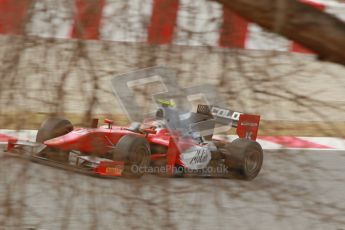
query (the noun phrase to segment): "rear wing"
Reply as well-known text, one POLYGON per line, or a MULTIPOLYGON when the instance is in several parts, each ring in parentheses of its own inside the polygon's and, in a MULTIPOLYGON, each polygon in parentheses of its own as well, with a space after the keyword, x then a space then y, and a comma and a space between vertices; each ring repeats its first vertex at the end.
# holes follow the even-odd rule
POLYGON ((241 138, 251 139, 255 141, 256 140, 259 127, 260 120, 260 116, 258 115, 246 114, 219 107, 218 106, 198 105, 197 113, 206 115, 211 116, 214 118, 216 124, 220 124, 222 125, 229 126, 237 128, 236 131, 237 135, 241 138))

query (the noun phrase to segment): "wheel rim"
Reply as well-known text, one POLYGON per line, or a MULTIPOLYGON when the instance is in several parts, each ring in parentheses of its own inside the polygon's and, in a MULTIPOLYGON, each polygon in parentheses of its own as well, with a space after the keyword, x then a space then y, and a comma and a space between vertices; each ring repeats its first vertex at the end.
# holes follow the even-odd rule
POLYGON ((130 164, 132 165, 137 164, 135 165, 141 166, 145 163, 146 157, 145 157, 147 152, 147 148, 145 146, 141 146, 137 148, 133 152, 129 157, 130 164))
POLYGON ((251 150, 245 159, 245 165, 246 171, 250 174, 256 171, 259 165, 259 155, 257 151, 252 151, 251 150))

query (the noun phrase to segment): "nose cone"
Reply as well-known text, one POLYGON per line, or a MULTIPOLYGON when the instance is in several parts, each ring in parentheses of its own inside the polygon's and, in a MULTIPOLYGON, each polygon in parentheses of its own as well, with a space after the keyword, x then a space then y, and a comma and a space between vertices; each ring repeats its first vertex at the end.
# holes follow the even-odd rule
POLYGON ((70 151, 74 150, 86 153, 101 153, 109 151, 109 142, 105 137, 103 130, 96 129, 98 130, 92 129, 79 129, 71 132, 63 136, 58 137, 45 141, 44 144, 49 147, 59 149, 65 151, 70 151))
POLYGON ((68 134, 51 139, 44 142, 45 145, 49 147, 56 148, 64 150, 71 150, 74 148, 75 140, 77 137, 74 133, 74 131, 73 131, 69 133, 68 134))
POLYGON ((65 143, 64 139, 60 137, 56 137, 58 138, 55 138, 45 141, 44 144, 50 147, 56 147, 61 145, 65 143))

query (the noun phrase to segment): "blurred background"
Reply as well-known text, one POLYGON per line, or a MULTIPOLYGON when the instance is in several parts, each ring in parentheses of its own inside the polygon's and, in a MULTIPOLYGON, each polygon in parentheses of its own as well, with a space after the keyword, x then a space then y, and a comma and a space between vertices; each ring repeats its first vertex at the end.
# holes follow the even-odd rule
MULTIPOLYGON (((190 87, 205 83, 215 86, 225 99, 228 106, 238 111, 260 114, 262 120, 259 135, 272 136, 284 136, 345 137, 345 70, 343 65, 319 60, 317 54, 296 42, 265 29, 216 1, 168 0, 0 0, 0 130, 37 130, 43 120, 52 116, 64 116, 77 125, 88 125, 93 117, 114 119, 116 124, 125 124, 129 122, 118 100, 114 95, 110 82, 115 75, 153 66, 164 66, 177 70, 178 84, 182 87, 190 87)), ((331 159, 322 154, 317 158, 304 153, 292 154, 277 151, 269 153, 261 177, 252 182, 199 179, 170 179, 147 176, 140 180, 101 180, 73 174, 30 163, 0 158, 0 229, 178 229, 182 228, 247 229, 344 229, 345 224, 341 213, 345 212, 345 205, 341 196, 345 188, 341 184, 344 179, 344 152, 334 154, 335 158, 331 159)), ((345 21, 345 2, 338 0, 304 0, 298 2, 345 21)), ((151 103, 151 92, 161 90, 160 85, 147 85, 133 89, 144 111, 151 103)), ((280 21, 276 2, 287 2, 291 0, 279 0, 268 3, 267 13, 275 13, 280 21)))

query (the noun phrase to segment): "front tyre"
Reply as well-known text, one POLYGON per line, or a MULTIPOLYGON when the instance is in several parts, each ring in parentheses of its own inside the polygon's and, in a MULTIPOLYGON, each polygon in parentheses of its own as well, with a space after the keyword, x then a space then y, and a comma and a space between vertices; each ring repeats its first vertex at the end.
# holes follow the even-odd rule
MULTIPOLYGON (((36 140, 36 142, 40 143, 44 143, 46 141, 57 137, 62 136, 72 131, 73 130, 73 126, 70 121, 60 118, 50 118, 45 121, 42 124, 37 133, 36 140)), ((40 154, 41 156, 54 160, 62 162, 68 162, 69 156, 69 151, 62 151, 58 149, 52 148, 45 148, 40 154)))
POLYGON ((72 131, 73 130, 73 126, 70 121, 67 120, 62 118, 49 118, 43 122, 37 133, 36 140, 36 142, 41 143, 45 142, 44 141, 52 139, 66 134, 72 131))
POLYGON ((151 153, 149 144, 145 138, 135 135, 126 135, 121 137, 117 144, 116 144, 115 148, 113 152, 113 160, 118 161, 124 161, 125 163, 124 170, 122 175, 126 177, 141 177, 145 172, 150 163, 150 159, 151 153))
POLYGON ((248 180, 253 180, 257 176, 261 169, 263 161, 263 152, 262 148, 258 142, 246 139, 239 138, 225 146, 225 164, 230 172, 235 172, 239 175, 241 179, 248 180))

